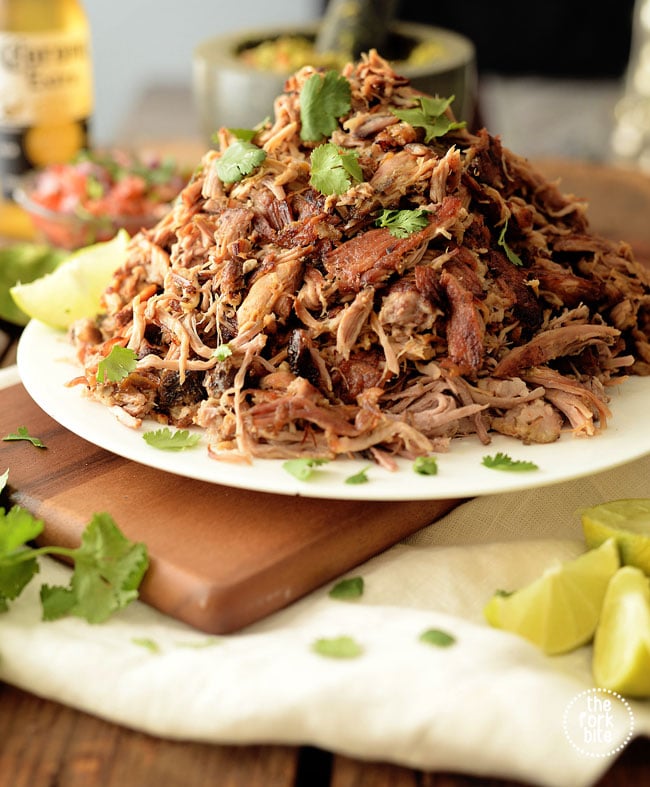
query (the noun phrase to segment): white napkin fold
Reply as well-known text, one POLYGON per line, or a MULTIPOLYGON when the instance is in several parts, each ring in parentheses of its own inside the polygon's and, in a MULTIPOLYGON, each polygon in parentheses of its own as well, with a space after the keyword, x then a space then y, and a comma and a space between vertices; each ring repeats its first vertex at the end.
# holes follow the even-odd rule
MULTIPOLYGON (((603 751, 579 744, 576 712, 592 685, 589 647, 550 659, 519 637, 491 629, 483 620, 482 607, 496 588, 514 588, 535 578, 550 562, 574 557, 584 549, 576 509, 612 498, 650 496, 650 456, 596 476, 546 488, 475 499, 354 571, 366 580, 363 598, 350 602, 332 600, 324 588, 238 634, 212 639, 138 602, 99 627, 74 619, 40 623, 39 583, 67 584, 68 569, 49 560, 43 561, 40 575, 0 619, 0 680, 128 726, 161 736, 214 742, 311 744, 359 758, 388 761, 428 770, 448 770, 508 778, 555 787, 592 785, 609 766, 629 735, 650 734, 650 703, 630 702, 628 716, 615 716, 612 743, 603 751), (364 648, 361 657, 348 660, 325 659, 310 649, 314 639, 350 635, 364 648), (418 641, 421 631, 437 627, 455 636, 455 645, 441 649, 418 641)), ((15 381, 15 373, 2 373, 0 385, 15 381)))

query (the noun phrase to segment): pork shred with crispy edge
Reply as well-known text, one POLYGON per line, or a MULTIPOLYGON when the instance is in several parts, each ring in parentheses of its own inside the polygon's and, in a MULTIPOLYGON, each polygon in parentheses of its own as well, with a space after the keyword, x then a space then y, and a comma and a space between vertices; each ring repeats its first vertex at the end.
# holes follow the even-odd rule
POLYGON ((126 260, 104 295, 105 314, 76 324, 72 330, 89 395, 111 407, 122 421, 136 427, 145 417, 180 427, 204 427, 213 457, 237 459, 365 455, 391 469, 395 456, 414 457, 448 449, 453 438, 472 434, 486 445, 494 431, 534 444, 555 441, 563 430, 590 436, 607 426, 609 387, 629 375, 650 373, 650 277, 625 243, 616 244, 590 232, 583 202, 565 194, 483 128, 474 134, 462 126, 424 143, 424 129, 399 119, 392 111, 416 107, 419 94, 373 51, 341 72, 351 87, 351 107, 329 138, 312 143, 301 140, 300 88, 317 71, 307 67, 289 78, 274 106, 274 118, 257 130, 253 142, 267 153, 263 163, 242 180, 226 184, 217 176, 217 161, 237 138, 225 128, 219 131, 220 151, 209 150, 171 212, 157 226, 133 237, 126 260), (324 196, 310 184, 310 154, 323 141, 356 155, 364 177, 342 193, 324 196), (135 351, 137 368, 119 382, 97 382, 97 366, 115 343, 135 351), (378 223, 383 210, 426 210, 424 225, 399 238, 378 223))

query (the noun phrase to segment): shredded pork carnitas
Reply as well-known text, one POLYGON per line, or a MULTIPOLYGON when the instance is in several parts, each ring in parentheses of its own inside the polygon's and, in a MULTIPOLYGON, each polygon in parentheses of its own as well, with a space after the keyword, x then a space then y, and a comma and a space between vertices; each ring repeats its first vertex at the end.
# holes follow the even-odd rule
POLYGON ((474 434, 486 445, 494 431, 528 442, 554 442, 564 428, 588 436, 605 427, 609 415, 607 387, 629 375, 650 373, 650 278, 626 244, 615 244, 590 232, 583 202, 567 196, 484 130, 453 129, 425 144, 423 128, 399 119, 392 111, 416 106, 418 94, 374 52, 342 71, 351 86, 351 106, 329 138, 312 143, 301 140, 300 90, 315 70, 307 67, 291 77, 275 103, 274 117, 252 139, 267 157, 249 176, 227 184, 217 174, 217 161, 237 138, 225 129, 220 131, 220 151, 209 150, 172 211, 155 227, 132 238, 127 260, 104 295, 106 313, 73 329, 89 395, 119 411, 130 424, 146 417, 181 427, 203 426, 213 455, 237 457, 330 457, 362 452, 389 468, 395 456, 413 457, 447 449, 453 437, 474 434), (363 178, 341 193, 326 196, 309 184, 311 152, 324 141, 357 155, 363 178), (97 382, 97 366, 115 344, 132 349, 138 358, 136 369, 119 382, 97 382), (424 225, 399 237, 376 220, 386 210, 426 210, 424 225))

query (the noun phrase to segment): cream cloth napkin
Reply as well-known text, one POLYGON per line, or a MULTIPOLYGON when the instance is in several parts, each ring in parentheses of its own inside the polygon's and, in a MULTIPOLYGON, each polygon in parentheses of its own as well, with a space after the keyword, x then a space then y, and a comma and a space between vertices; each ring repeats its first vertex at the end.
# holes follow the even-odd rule
MULTIPOLYGON (((521 638, 489 628, 482 616, 482 607, 496 588, 514 588, 537 577, 550 562, 574 557, 583 550, 577 508, 614 498, 650 496, 650 457, 595 476, 542 489, 475 499, 353 571, 365 579, 364 597, 352 602, 332 600, 324 587, 284 610, 236 634, 213 639, 137 602, 105 624, 94 627, 78 619, 40 622, 39 583, 68 583, 68 568, 43 560, 40 574, 0 620, 0 680, 122 724, 160 736, 211 742, 310 744, 363 759, 391 762, 427 770, 446 770, 516 779, 534 784, 573 787, 593 784, 617 756, 617 750, 630 735, 650 734, 650 703, 632 702, 612 719, 612 743, 598 750, 579 739, 587 710, 585 691, 593 687, 588 646, 564 656, 549 658, 521 638), (350 635, 364 647, 361 657, 347 660, 327 659, 311 651, 314 639, 350 635), (418 641, 421 631, 439 627, 457 638, 453 647, 439 648, 418 641)), ((16 372, 0 373, 0 385, 15 381, 16 372)))

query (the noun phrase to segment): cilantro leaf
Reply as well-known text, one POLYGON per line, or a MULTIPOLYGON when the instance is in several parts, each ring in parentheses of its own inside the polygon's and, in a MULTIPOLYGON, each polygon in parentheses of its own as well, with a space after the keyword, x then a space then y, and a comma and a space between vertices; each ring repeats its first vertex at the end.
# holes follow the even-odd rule
POLYGON ((367 474, 368 466, 356 473, 350 476, 345 479, 345 484, 355 485, 359 484, 368 483, 369 481, 367 474))
POLYGON ((7 600, 15 599, 38 571, 38 564, 31 551, 23 545, 32 540, 42 532, 44 525, 43 521, 35 519, 30 513, 18 506, 14 506, 7 514, 3 508, 0 508, 0 611, 7 611, 7 600))
POLYGON ((166 450, 179 451, 195 447, 201 439, 199 434, 192 434, 187 430, 179 429, 173 432, 167 427, 152 431, 145 432, 142 436, 149 446, 162 450, 166 450))
POLYGON ((228 344, 220 344, 214 351, 211 356, 215 358, 219 361, 225 361, 228 357, 232 356, 232 350, 228 344))
POLYGON ((465 128, 466 122, 453 121, 445 114, 455 97, 443 98, 437 98, 426 96, 418 96, 416 99, 418 106, 401 110, 391 109, 392 113, 401 120, 408 123, 414 127, 422 127, 425 132, 425 142, 429 142, 435 138, 443 136, 451 130, 465 128))
POLYGON ((249 141, 239 139, 230 145, 216 162, 216 168, 217 174, 223 183, 227 184, 240 181, 261 165, 266 158, 266 151, 249 141))
POLYGON ((51 621, 59 619, 73 613, 76 600, 75 592, 70 588, 58 586, 52 586, 45 584, 40 587, 40 596, 42 607, 44 621, 51 621))
POLYGON ((491 469, 506 471, 523 472, 538 470, 540 468, 535 463, 523 460, 513 460, 509 455, 502 452, 498 452, 492 456, 484 456, 482 460, 483 465, 491 469))
POLYGON ((14 557, 17 552, 22 550, 24 544, 36 538, 42 532, 44 525, 43 521, 35 518, 26 510, 18 506, 14 506, 6 514, 4 509, 0 507, 0 561, 4 562, 14 557))
POLYGON ((311 458, 298 458, 285 461, 282 465, 283 469, 299 480, 304 481, 308 480, 312 475, 315 468, 325 464, 330 460, 325 459, 311 458))
POLYGON ((364 648, 351 637, 347 636, 340 636, 335 638, 321 638, 316 640, 312 645, 312 651, 319 655, 331 658, 343 659, 359 657, 362 653, 364 648))
POLYGON ((18 506, 14 506, 8 513, 0 508, 0 611, 7 611, 7 601, 16 598, 39 570, 38 558, 43 555, 55 555, 67 557, 75 564, 69 587, 54 587, 43 585, 40 591, 44 620, 53 620, 71 613, 94 623, 103 621, 113 612, 124 607, 138 596, 137 589, 148 567, 147 549, 144 545, 130 542, 121 532, 108 514, 95 514, 83 533, 81 546, 75 549, 52 546, 31 549, 25 546, 43 531, 43 522, 18 506))
POLYGON ((430 456, 418 456, 413 463, 413 471, 422 475, 437 475, 438 471, 437 458, 430 456))
POLYGON ((30 442, 37 448, 45 449, 46 447, 40 438, 31 436, 25 426, 20 426, 15 433, 11 433, 3 437, 3 441, 18 441, 22 440, 30 442))
POLYGON ((119 382, 130 374, 137 367, 137 357, 135 352, 128 348, 115 344, 111 349, 110 353, 98 364, 97 373, 97 378, 98 382, 119 382))
POLYGON ((338 127, 339 119, 351 109, 351 88, 347 79, 335 71, 331 70, 322 75, 317 73, 311 75, 302 88, 300 96, 301 129, 300 136, 304 141, 317 141, 330 135, 338 127))
POLYGON ((385 209, 381 214, 376 221, 376 226, 390 229, 390 234, 397 238, 405 238, 412 234, 425 228, 428 224, 428 217, 431 212, 424 209, 415 209, 391 210, 385 209))
POLYGON ((329 597, 340 600, 344 599, 346 600, 358 598, 362 596, 364 589, 364 580, 362 576, 357 576, 341 580, 332 587, 328 593, 329 597))
POLYGON ((421 642, 439 647, 448 647, 456 643, 456 638, 443 630, 435 629, 430 629, 425 631, 420 635, 419 639, 421 642))
POLYGON ((178 648, 201 649, 223 644, 225 640, 222 638, 215 636, 211 636, 197 641, 179 641, 175 643, 178 648))
POLYGON ((352 183, 352 179, 358 182, 363 180, 363 175, 356 152, 339 150, 333 143, 326 143, 314 149, 311 155, 311 175, 310 182, 313 187, 325 195, 340 194, 348 190, 352 183))
POLYGON ((228 131, 239 140, 247 142, 252 142, 257 133, 258 133, 256 129, 240 128, 228 128, 228 131))
POLYGON ((93 623, 103 622, 114 612, 123 608, 138 597, 137 589, 148 567, 148 557, 145 545, 131 542, 118 529, 110 515, 103 513, 96 513, 84 531, 80 547, 72 551, 74 569, 69 588, 52 588, 44 586, 41 593, 45 620, 53 620, 65 614, 75 615, 93 623))
POLYGON ((148 650, 152 653, 160 653, 161 649, 160 645, 154 640, 150 638, 142 637, 135 637, 131 639, 132 643, 140 647, 142 647, 148 650))
POLYGON ((497 241, 498 245, 502 247, 506 256, 511 263, 516 266, 519 267, 523 265, 521 258, 509 247, 505 240, 508 224, 508 220, 506 220, 501 231, 497 241))
POLYGON ((8 601, 17 598, 23 590, 39 570, 38 561, 34 558, 5 566, 0 563, 0 611, 8 611, 8 601))
MULTIPOLYGON (((227 130, 238 139, 247 142, 251 142, 260 130, 261 131, 270 121, 270 116, 267 116, 252 128, 229 127, 227 130)), ((218 143, 219 139, 219 135, 215 132, 212 137, 212 141, 218 143)))

